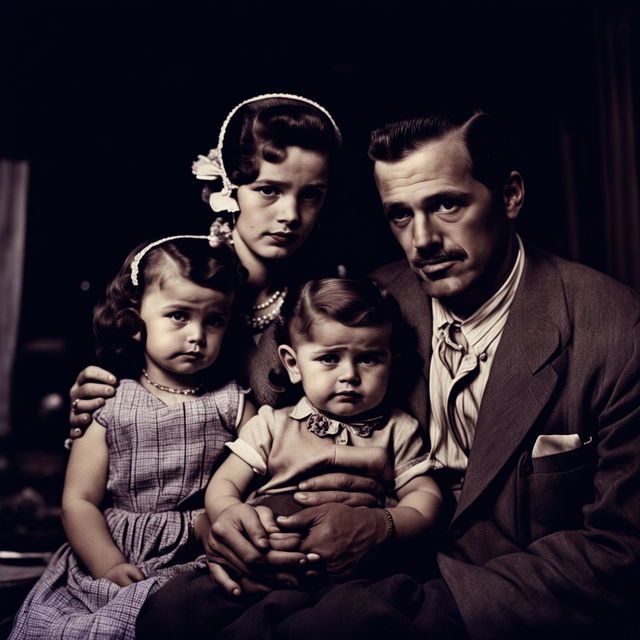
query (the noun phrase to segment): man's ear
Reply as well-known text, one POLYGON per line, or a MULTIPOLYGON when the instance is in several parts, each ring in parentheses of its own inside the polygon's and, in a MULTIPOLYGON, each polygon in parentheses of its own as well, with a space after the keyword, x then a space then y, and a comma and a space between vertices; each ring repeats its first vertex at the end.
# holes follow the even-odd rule
POLYGON ((512 171, 506 181, 504 187, 503 193, 506 215, 511 221, 516 219, 523 205, 525 192, 523 179, 520 173, 516 171, 512 171))
POLYGON ((292 384, 296 384, 302 381, 299 370, 297 356, 295 351, 290 345, 280 345, 278 348, 278 355, 288 374, 290 380, 292 384))

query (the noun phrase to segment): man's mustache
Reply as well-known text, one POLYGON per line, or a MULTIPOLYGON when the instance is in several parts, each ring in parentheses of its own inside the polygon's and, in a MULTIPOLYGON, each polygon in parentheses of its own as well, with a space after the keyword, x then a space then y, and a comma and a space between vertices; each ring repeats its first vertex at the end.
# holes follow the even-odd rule
POLYGON ((433 252, 426 250, 418 250, 416 256, 411 261, 412 266, 416 268, 421 268, 427 265, 456 260, 464 260, 467 256, 466 252, 460 250, 454 251, 437 251, 433 252))

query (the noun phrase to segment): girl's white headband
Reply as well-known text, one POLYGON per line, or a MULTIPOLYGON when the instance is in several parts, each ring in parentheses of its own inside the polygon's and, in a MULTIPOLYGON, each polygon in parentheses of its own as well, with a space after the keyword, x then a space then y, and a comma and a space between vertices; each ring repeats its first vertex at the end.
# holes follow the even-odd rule
POLYGON ((143 258, 150 250, 163 243, 174 240, 181 239, 200 239, 207 240, 210 246, 215 249, 223 245, 233 246, 232 233, 232 229, 228 222, 219 217, 214 222, 211 226, 209 235, 177 235, 165 237, 150 243, 136 253, 132 261, 130 269, 130 276, 133 286, 139 286, 139 277, 140 263, 143 258))

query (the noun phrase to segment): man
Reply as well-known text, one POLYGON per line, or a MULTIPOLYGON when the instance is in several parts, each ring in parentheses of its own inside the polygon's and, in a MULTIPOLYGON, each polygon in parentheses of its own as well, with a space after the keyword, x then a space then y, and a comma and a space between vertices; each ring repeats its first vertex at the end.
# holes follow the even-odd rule
MULTIPOLYGON (((555 636, 582 638, 606 633, 617 638, 637 632, 632 606, 640 594, 640 443, 640 299, 635 292, 585 267, 540 252, 523 244, 513 228, 524 201, 524 178, 513 168, 501 134, 489 116, 478 112, 458 119, 439 116, 395 123, 374 132, 369 152, 386 217, 408 259, 379 269, 373 276, 397 298, 408 321, 416 328, 424 367, 410 398, 411 410, 428 428, 434 472, 458 499, 436 557, 440 576, 422 583, 403 575, 373 582, 351 581, 337 586, 315 601, 278 591, 245 614, 258 631, 278 638, 373 637, 446 637, 497 638, 555 636)), ((358 556, 388 533, 381 511, 325 506, 306 509, 280 523, 282 528, 308 529, 309 550, 319 551, 338 570, 349 565, 336 549, 347 546, 358 556), (333 541, 326 541, 326 527, 332 529, 333 541)), ((143 629, 160 610, 152 600, 140 621, 143 629)), ((231 612, 225 624, 239 614, 231 612)))
POLYGON ((525 197, 522 177, 512 169, 506 147, 490 116, 479 113, 461 119, 425 118, 388 126, 374 133, 370 149, 377 184, 390 227, 410 261, 381 268, 374 276, 397 297, 409 321, 417 328, 425 362, 424 375, 411 397, 415 415, 430 415, 431 452, 445 467, 464 473, 464 484, 437 564, 456 602, 470 637, 479 638, 566 631, 581 634, 611 625, 625 626, 640 587, 640 494, 636 476, 640 463, 640 358, 640 307, 638 294, 587 268, 522 246, 513 227, 525 197))

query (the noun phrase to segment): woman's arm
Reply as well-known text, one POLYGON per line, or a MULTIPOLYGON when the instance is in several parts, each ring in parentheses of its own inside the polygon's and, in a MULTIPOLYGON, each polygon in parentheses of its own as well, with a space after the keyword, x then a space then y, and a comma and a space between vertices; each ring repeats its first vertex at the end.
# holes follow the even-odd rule
POLYGON ((94 578, 107 577, 122 586, 145 577, 138 569, 128 564, 124 556, 114 543, 104 518, 99 509, 106 487, 109 460, 105 428, 94 421, 89 427, 84 437, 75 444, 71 453, 66 474, 62 502, 62 522, 70 544, 73 550, 80 558, 94 578))
POLYGON ((71 403, 70 422, 72 427, 70 431, 70 438, 82 437, 84 428, 91 423, 93 412, 104 404, 104 400, 115 395, 115 387, 118 379, 110 372, 96 366, 89 366, 82 370, 70 390, 70 399, 71 403))

